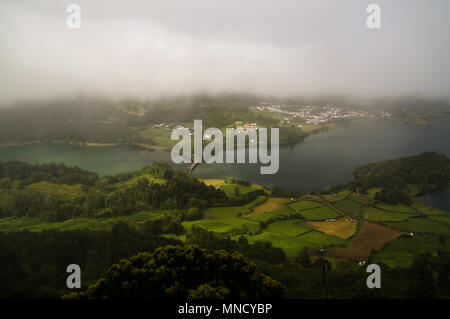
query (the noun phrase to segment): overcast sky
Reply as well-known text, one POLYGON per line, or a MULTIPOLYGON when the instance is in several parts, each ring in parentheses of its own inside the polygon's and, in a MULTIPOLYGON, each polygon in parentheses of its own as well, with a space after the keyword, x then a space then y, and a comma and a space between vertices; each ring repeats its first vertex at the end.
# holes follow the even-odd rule
POLYGON ((347 94, 359 96, 402 95, 421 95, 429 97, 450 97, 450 1, 378 0, 313 0, 305 1, 283 0, 196 0, 102 1, 98 0, 40 1, 0 0, 0 102, 8 103, 18 99, 45 98, 66 95, 98 93, 115 97, 149 97, 161 94, 173 94, 203 91, 210 92, 233 91, 297 96, 331 94, 347 94), (66 8, 71 2, 81 5, 81 29, 67 29, 66 24, 66 8), (375 2, 381 6, 381 29, 368 29, 366 25, 366 6, 375 2))

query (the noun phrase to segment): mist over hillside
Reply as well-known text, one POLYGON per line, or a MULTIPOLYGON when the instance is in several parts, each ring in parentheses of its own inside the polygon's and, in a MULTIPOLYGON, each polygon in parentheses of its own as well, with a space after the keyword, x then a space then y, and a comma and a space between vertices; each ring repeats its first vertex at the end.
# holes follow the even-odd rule
POLYGON ((137 99, 196 93, 239 93, 264 94, 285 97, 351 96, 361 98, 404 96, 422 96, 428 98, 449 97, 450 46, 445 34, 450 28, 448 16, 450 5, 447 1, 435 1, 433 7, 422 1, 377 1, 382 11, 382 29, 372 30, 366 27, 368 1, 361 1, 356 4, 352 1, 252 1, 202 1, 188 2, 179 0, 142 2, 138 1, 116 2, 79 0, 82 24, 80 29, 67 29, 67 3, 49 0, 36 2, 7 0, 0 3, 0 67, 2 74, 0 81, 0 104, 8 104, 22 99, 43 100, 84 94, 137 99))

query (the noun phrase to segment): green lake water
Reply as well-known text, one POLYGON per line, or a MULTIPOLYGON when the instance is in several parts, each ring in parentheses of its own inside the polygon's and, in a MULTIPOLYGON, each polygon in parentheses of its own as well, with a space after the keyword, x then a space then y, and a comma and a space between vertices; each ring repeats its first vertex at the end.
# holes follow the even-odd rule
MULTIPOLYGON (((280 147, 280 169, 276 175, 261 175, 259 169, 260 165, 252 164, 200 164, 194 173, 199 178, 221 178, 236 177, 269 186, 279 186, 302 191, 309 191, 351 181, 354 168, 362 164, 417 154, 426 151, 438 151, 450 156, 450 118, 438 118, 428 125, 399 124, 393 121, 366 121, 354 122, 344 126, 339 126, 323 133, 311 135, 302 142, 293 145, 280 147)), ((50 143, 52 144, 32 144, 0 147, 0 161, 17 159, 32 163, 56 162, 79 166, 84 169, 94 171, 101 175, 107 175, 136 170, 155 161, 170 161, 170 153, 162 151, 148 151, 124 145, 99 147, 68 144, 50 143)))
POLYGON ((140 150, 134 147, 125 145, 103 146, 88 146, 72 144, 56 143, 46 143, 44 144, 28 144, 8 146, 0 146, 0 161, 15 160, 21 160, 30 163, 62 163, 69 165, 78 166, 86 170, 93 171, 101 175, 112 175, 123 172, 137 170, 150 163, 156 161, 168 161, 170 158, 168 152, 140 150))

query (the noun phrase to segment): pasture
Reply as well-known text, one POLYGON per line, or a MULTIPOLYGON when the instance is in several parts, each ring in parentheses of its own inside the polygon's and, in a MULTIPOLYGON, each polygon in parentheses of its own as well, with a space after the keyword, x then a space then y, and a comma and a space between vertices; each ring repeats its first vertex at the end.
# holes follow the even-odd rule
POLYGON ((363 211, 363 217, 368 220, 378 222, 383 222, 390 221, 397 222, 404 221, 409 218, 415 216, 415 214, 407 213, 403 213, 383 210, 373 207, 366 207, 363 211))
POLYGON ((349 246, 345 248, 333 248, 328 250, 326 256, 331 258, 344 259, 356 262, 367 260, 372 250, 379 250, 383 248, 386 243, 396 239, 404 233, 400 231, 376 224, 364 222, 359 232, 352 240, 349 246))
POLYGON ((293 210, 298 211, 296 210, 301 211, 309 209, 316 208, 322 206, 322 204, 317 202, 304 200, 302 200, 300 201, 289 204, 289 205, 293 210))
POLYGON ((334 221, 324 221, 308 222, 308 224, 312 226, 318 230, 326 234, 335 236, 344 239, 346 239, 354 235, 357 229, 357 223, 353 222, 346 218, 342 217, 334 221))
POLYGON ((431 235, 418 235, 420 236, 408 237, 403 237, 391 242, 381 251, 374 253, 370 262, 377 263, 383 263, 391 267, 408 267, 412 264, 415 257, 422 253, 428 252, 435 253, 439 250, 448 251, 450 250, 450 242, 449 238, 443 238, 443 242, 437 236, 431 235))
POLYGON ((351 190, 346 189, 341 191, 340 191, 337 193, 326 195, 322 195, 322 198, 329 202, 335 202, 340 201, 344 199, 351 194, 351 190))
POLYGON ((334 203, 334 206, 343 212, 351 216, 356 218, 360 216, 362 211, 362 205, 359 204, 354 201, 347 199, 334 203))
POLYGON ((411 218, 404 222, 392 223, 394 222, 388 224, 390 227, 398 229, 409 232, 418 233, 428 234, 443 235, 450 236, 450 228, 426 217, 421 217, 419 218, 411 218))
POLYGON ((282 221, 277 221, 273 223, 269 224, 268 228, 264 231, 281 234, 281 235, 294 236, 298 236, 303 234, 311 230, 312 229, 308 227, 304 224, 297 220, 280 220, 282 221))
POLYGON ((411 207, 406 205, 398 204, 380 203, 379 202, 376 206, 381 209, 387 210, 390 211, 408 213, 415 213, 416 211, 411 207))
POLYGON ((327 206, 319 206, 321 207, 301 211, 301 214, 305 219, 310 220, 323 220, 332 219, 336 218, 340 216, 336 211, 327 206))
POLYGON ((334 246, 343 245, 345 241, 334 236, 330 236, 317 231, 312 230, 304 233, 299 236, 292 236, 268 231, 264 231, 263 233, 253 236, 246 236, 251 244, 256 241, 262 241, 271 242, 274 247, 282 248, 285 252, 287 257, 290 258, 296 257, 305 247, 312 248, 321 248, 329 246, 334 246))
POLYGON ((283 208, 286 203, 290 202, 290 200, 285 198, 274 198, 272 197, 268 199, 265 202, 260 205, 256 206, 253 210, 252 214, 258 215, 259 214, 267 212, 271 212, 283 208))

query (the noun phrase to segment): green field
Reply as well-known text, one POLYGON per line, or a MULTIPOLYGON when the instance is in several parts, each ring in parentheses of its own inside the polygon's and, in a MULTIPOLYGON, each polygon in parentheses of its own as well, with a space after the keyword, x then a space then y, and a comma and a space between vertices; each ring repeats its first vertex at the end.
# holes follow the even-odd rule
POLYGON ((415 216, 415 214, 405 213, 396 212, 383 210, 373 207, 366 207, 363 211, 363 215, 365 219, 372 221, 378 222, 391 221, 397 222, 404 221, 409 218, 415 216))
POLYGON ((429 218, 440 223, 444 224, 448 226, 450 226, 450 216, 447 216, 437 215, 435 216, 430 216, 429 218))
POLYGON ((292 209, 301 211, 304 210, 315 208, 322 206, 320 203, 312 201, 311 201, 302 200, 297 202, 289 204, 289 205, 292 209))
POLYGON ((438 236, 430 235, 419 235, 411 238, 403 237, 389 243, 383 250, 372 255, 371 263, 383 263, 391 267, 409 267, 412 263, 415 257, 422 253, 428 252, 435 253, 439 250, 449 251, 450 247, 449 246, 450 243, 448 238, 440 240, 438 236))
POLYGON ((387 223, 390 227, 410 232, 417 233, 426 233, 440 235, 445 235, 450 236, 450 228, 437 222, 425 217, 421 218, 410 218, 405 222, 391 223, 387 223))
POLYGON ((246 205, 240 206, 215 207, 208 208, 204 213, 204 218, 207 219, 221 218, 232 217, 236 217, 240 214, 244 215, 250 213, 254 207, 262 203, 266 200, 266 196, 260 194, 256 199, 246 205))
POLYGON ((259 229, 259 223, 257 222, 236 217, 231 217, 229 218, 204 219, 193 221, 184 221, 182 224, 185 229, 189 231, 194 225, 202 227, 208 230, 220 233, 246 231, 255 232, 259 229))
POLYGON ((314 248, 320 248, 330 246, 344 245, 345 241, 334 236, 330 236, 314 230, 305 233, 299 236, 291 236, 265 231, 263 233, 253 236, 246 236, 251 244, 256 241, 262 241, 271 242, 274 247, 282 248, 285 252, 287 257, 290 258, 296 257, 305 247, 314 248))
POLYGON ((253 214, 241 216, 244 218, 256 221, 260 221, 261 222, 269 220, 271 218, 281 215, 287 215, 291 213, 293 213, 292 209, 286 206, 285 207, 270 212, 266 212, 259 214, 253 214))
POLYGON ((334 204, 334 206, 345 213, 349 214, 355 217, 359 217, 362 211, 362 205, 359 204, 354 201, 347 199, 345 199, 334 204))
POLYGON ((312 232, 305 233, 305 234, 298 237, 301 241, 309 244, 312 246, 322 248, 320 247, 337 246, 344 245, 346 241, 335 236, 328 235, 318 231, 310 231, 312 232))
POLYGON ((280 221, 277 221, 273 223, 269 224, 268 229, 267 227, 266 231, 274 233, 276 233, 289 236, 298 236, 307 232, 311 230, 311 228, 309 227, 297 220, 284 220, 280 221))
POLYGON ((326 195, 321 196, 326 200, 330 202, 335 202, 340 201, 344 199, 348 196, 350 195, 351 191, 349 190, 342 190, 335 194, 327 195, 326 195))
POLYGON ((307 210, 301 212, 301 214, 305 219, 310 220, 323 220, 336 218, 340 216, 337 212, 330 208, 326 206, 322 206, 320 207, 307 210))
POLYGON ((347 197, 349 199, 361 205, 372 205, 373 201, 370 196, 362 194, 359 194, 353 193, 347 197))
POLYGON ((412 207, 400 204, 394 204, 382 203, 378 203, 376 206, 381 209, 398 212, 410 213, 414 213, 416 212, 412 207))

